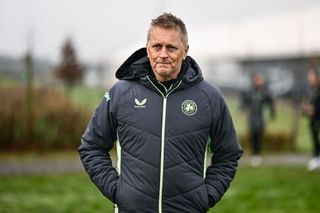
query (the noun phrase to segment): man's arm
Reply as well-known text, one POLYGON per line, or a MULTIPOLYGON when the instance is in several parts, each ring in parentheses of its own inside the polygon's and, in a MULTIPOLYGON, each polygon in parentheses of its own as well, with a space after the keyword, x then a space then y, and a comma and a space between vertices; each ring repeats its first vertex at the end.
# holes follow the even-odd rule
POLYGON ((210 207, 214 206, 221 198, 224 194, 228 188, 235 175, 239 160, 243 152, 237 140, 235 130, 233 124, 232 119, 225 103, 222 97, 220 97, 220 101, 213 108, 213 123, 210 129, 210 134, 211 138, 210 149, 213 154, 211 161, 211 165, 207 168, 205 181, 206 183, 210 204, 210 207))
POLYGON ((240 94, 239 99, 240 97, 240 101, 239 101, 240 103, 239 110, 244 111, 246 111, 249 105, 249 100, 248 96, 249 96, 247 91, 241 91, 240 94))
POLYGON ((114 142, 116 139, 116 125, 113 118, 110 108, 110 102, 107 98, 103 98, 96 110, 84 134, 81 139, 81 144, 78 150, 82 162, 86 170, 92 181, 103 194, 109 199, 113 202, 115 202, 114 196, 115 198, 116 185, 118 178, 118 174, 116 170, 112 165, 112 161, 108 152, 112 149, 114 142))
POLYGON ((270 118, 272 119, 276 118, 276 113, 274 99, 268 90, 266 96, 266 101, 270 108, 270 118))

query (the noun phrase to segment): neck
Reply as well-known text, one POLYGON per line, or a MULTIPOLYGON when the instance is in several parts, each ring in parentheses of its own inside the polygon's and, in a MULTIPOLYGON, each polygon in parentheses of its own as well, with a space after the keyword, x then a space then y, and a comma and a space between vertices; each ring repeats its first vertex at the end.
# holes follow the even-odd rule
POLYGON ((178 77, 179 73, 174 73, 171 75, 159 75, 155 72, 153 72, 155 77, 158 82, 165 82, 173 80, 176 80, 178 77))
POLYGON ((157 81, 163 83, 163 82, 167 82, 172 80, 176 80, 176 78, 166 77, 162 77, 162 75, 159 79, 159 77, 156 77, 157 81))

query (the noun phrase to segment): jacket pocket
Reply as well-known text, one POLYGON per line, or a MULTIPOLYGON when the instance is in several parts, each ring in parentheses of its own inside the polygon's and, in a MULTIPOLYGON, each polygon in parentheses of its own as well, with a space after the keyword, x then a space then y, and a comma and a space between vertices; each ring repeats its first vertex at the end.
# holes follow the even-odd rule
POLYGON ((147 213, 156 212, 157 208, 157 199, 154 199, 141 192, 136 188, 128 184, 123 177, 120 176, 117 183, 117 188, 115 196, 115 200, 119 210, 119 212, 123 212, 138 213, 142 212, 147 213))
POLYGON ((200 185, 195 189, 184 195, 187 197, 189 197, 190 205, 191 203, 190 209, 193 209, 193 212, 198 212, 205 213, 209 208, 209 204, 208 193, 205 185, 204 183, 200 185))
POLYGON ((203 191, 202 196, 203 196, 203 200, 202 205, 204 209, 204 213, 205 212, 210 208, 210 204, 208 192, 205 184, 202 185, 203 190, 201 191, 203 191))

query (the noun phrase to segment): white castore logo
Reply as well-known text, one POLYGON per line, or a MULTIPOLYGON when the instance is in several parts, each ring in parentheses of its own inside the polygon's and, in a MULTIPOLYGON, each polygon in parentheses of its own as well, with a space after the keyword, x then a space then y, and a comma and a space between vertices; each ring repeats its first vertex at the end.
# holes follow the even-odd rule
POLYGON ((134 101, 135 101, 135 106, 133 107, 138 108, 145 108, 146 106, 145 105, 147 101, 147 98, 146 98, 141 101, 139 101, 136 97, 134 101))
POLYGON ((181 105, 181 109, 184 114, 188 116, 190 116, 194 115, 197 111, 197 105, 194 101, 190 100, 185 100, 181 105))
POLYGON ((107 102, 108 101, 110 100, 110 96, 109 92, 106 92, 104 96, 107 102))

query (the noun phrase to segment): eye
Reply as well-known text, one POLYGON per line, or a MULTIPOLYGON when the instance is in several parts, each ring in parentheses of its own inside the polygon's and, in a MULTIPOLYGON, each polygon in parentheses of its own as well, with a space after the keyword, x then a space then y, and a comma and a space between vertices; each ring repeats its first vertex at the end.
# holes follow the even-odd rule
POLYGON ((162 46, 160 44, 156 44, 151 47, 156 51, 157 51, 161 50, 162 46))
POLYGON ((174 47, 176 46, 168 45, 167 48, 169 52, 173 52, 177 50, 179 48, 174 47))

